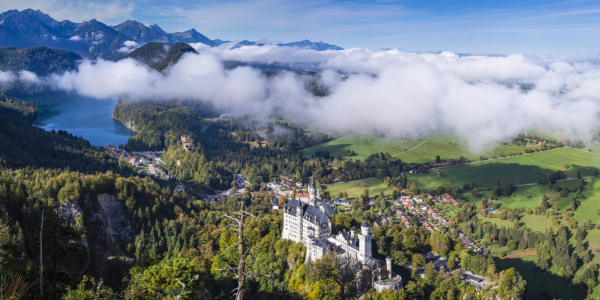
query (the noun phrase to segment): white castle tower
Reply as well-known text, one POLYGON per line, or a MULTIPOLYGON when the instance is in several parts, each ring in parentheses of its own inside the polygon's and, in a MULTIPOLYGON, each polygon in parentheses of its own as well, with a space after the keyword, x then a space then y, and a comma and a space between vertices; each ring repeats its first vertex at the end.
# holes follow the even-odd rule
POLYGON ((387 256, 386 259, 386 266, 387 276, 388 278, 392 278, 393 277, 392 266, 392 258, 389 256, 387 256))
POLYGON ((361 225, 361 232, 358 236, 359 242, 359 260, 360 260, 364 263, 366 263, 368 259, 372 256, 371 245, 372 247, 372 234, 370 234, 369 229, 370 231, 370 226, 365 222, 364 221, 361 225))
POLYGON ((310 197, 310 201, 313 206, 317 206, 318 193, 318 189, 315 187, 314 182, 314 176, 311 176, 311 181, 308 187, 308 193, 310 197))

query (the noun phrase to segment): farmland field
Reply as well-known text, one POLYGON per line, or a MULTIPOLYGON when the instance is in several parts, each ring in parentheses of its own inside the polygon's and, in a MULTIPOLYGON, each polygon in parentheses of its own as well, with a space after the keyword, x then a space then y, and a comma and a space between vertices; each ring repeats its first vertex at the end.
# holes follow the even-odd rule
POLYGON ((391 195, 392 191, 388 187, 383 184, 383 181, 377 178, 366 178, 368 179, 356 180, 347 182, 332 184, 327 185, 325 191, 329 191, 332 198, 336 197, 341 192, 346 191, 348 194, 348 199, 353 199, 359 197, 362 193, 365 188, 369 190, 369 196, 379 195, 380 192, 383 191, 385 195, 391 195))
POLYGON ((579 170, 582 176, 590 176, 594 174, 594 170, 600 167, 600 155, 571 148, 561 148, 551 150, 518 156, 491 160, 456 166, 449 167, 442 169, 445 174, 455 182, 459 184, 464 184, 474 179, 478 186, 488 187, 495 186, 498 180, 502 183, 511 182, 515 184, 534 183, 540 178, 544 177, 555 171, 565 171, 569 177, 576 177, 579 170), (564 165, 568 165, 568 169, 565 169, 564 165))
POLYGON ((442 160, 451 159, 457 159, 461 156, 465 156, 471 160, 479 160, 480 155, 487 156, 506 154, 513 152, 521 152, 528 147, 523 146, 507 145, 497 145, 482 154, 476 154, 469 151, 467 142, 460 140, 459 138, 446 135, 438 135, 421 137, 417 140, 411 139, 406 139, 384 138, 373 136, 348 135, 340 138, 301 150, 306 155, 312 156, 317 149, 329 151, 334 156, 339 157, 357 159, 363 159, 374 153, 390 153, 392 156, 400 158, 404 161, 422 163, 434 161, 438 154, 442 160), (354 151, 357 156, 345 156, 348 150, 354 151), (409 150, 417 146, 414 150, 409 150))

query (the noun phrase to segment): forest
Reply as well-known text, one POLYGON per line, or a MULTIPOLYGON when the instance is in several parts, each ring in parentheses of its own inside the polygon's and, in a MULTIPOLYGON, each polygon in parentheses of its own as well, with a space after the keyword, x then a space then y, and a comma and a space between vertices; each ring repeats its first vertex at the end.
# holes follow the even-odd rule
MULTIPOLYGON (((402 188, 417 189, 402 173, 415 167, 386 153, 374 154, 363 160, 332 156, 323 152, 309 158, 297 150, 327 139, 326 135, 312 133, 277 118, 266 124, 243 118, 208 118, 199 107, 186 107, 176 102, 159 105, 120 103, 114 115, 121 120, 132 120, 138 135, 122 146, 129 150, 164 149, 165 169, 177 179, 166 181, 134 173, 129 165, 117 163, 110 152, 90 145, 87 141, 64 132, 46 132, 30 124, 34 108, 16 99, 5 99, 0 112, 8 124, 0 129, 0 135, 13 143, 2 143, 0 179, 0 266, 2 298, 22 299, 233 299, 240 290, 240 283, 244 282, 244 299, 374 299, 478 299, 497 296, 503 299, 515 299, 525 292, 526 282, 514 269, 498 270, 492 257, 483 257, 469 249, 450 231, 430 232, 422 228, 404 228, 396 223, 373 229, 375 257, 392 256, 396 272, 403 274, 404 288, 399 291, 378 292, 353 288, 356 277, 342 277, 333 260, 305 264, 306 250, 303 245, 281 239, 283 217, 280 211, 272 209, 273 192, 264 184, 286 174, 298 181, 305 181, 312 175, 324 185, 334 177, 344 180, 379 177, 397 194, 402 188), (219 201, 205 201, 202 194, 231 187, 232 173, 240 173, 252 183, 243 194, 223 198, 219 201), (477 290, 451 272, 459 268, 489 277, 499 284, 497 289, 477 290), (447 272, 436 272, 421 255, 429 250, 451 258, 447 272), (196 147, 184 149, 180 135, 188 135, 196 147), (175 190, 176 182, 184 182, 195 189, 175 190), (424 272, 407 272, 406 265, 424 272), (234 215, 247 217, 237 224, 234 215)), ((515 233, 496 228, 480 233, 474 208, 466 203, 457 217, 469 236, 478 234, 498 243, 516 243, 517 247, 537 247, 549 239, 519 229, 515 233), (531 236, 526 244, 521 240, 524 233, 531 236)), ((369 207, 367 190, 353 211, 331 217, 335 232, 375 221, 378 210, 390 211, 390 200, 375 195, 378 205, 369 207)), ((572 257, 585 258, 585 253, 570 251, 559 261, 549 263, 570 266, 572 257)), ((449 192, 460 198, 463 192, 461 188, 449 192)), ((320 196, 326 200, 332 197, 324 190, 320 196)), ((558 245, 551 254, 562 253, 558 245)), ((415 166, 425 171, 428 165, 415 166)))

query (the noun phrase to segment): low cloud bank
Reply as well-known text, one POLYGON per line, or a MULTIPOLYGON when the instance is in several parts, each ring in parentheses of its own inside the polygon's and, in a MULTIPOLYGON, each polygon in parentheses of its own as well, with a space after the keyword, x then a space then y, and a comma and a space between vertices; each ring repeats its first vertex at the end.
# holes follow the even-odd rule
MULTIPOLYGON (((128 58, 117 62, 102 61, 83 61, 77 70, 47 78, 49 83, 63 90, 97 98, 127 96, 142 99, 155 98, 196 100, 208 103, 225 112, 250 114, 266 117, 276 114, 293 121, 341 133, 366 133, 376 131, 390 136, 437 131, 453 133, 468 140, 471 150, 476 153, 495 142, 513 137, 524 130, 541 129, 560 133, 565 136, 586 136, 598 129, 598 113, 600 109, 600 67, 595 59, 580 60, 528 58, 521 55, 499 56, 461 56, 451 53, 434 54, 430 53, 416 54, 396 50, 374 51, 363 49, 352 49, 337 51, 317 51, 268 45, 260 47, 251 46, 234 49, 199 47, 200 54, 185 54, 177 64, 160 73, 128 58), (316 78, 284 71, 275 77, 267 77, 259 70, 247 66, 226 70, 222 63, 229 60, 256 63, 300 64, 312 67, 320 73, 316 78), (315 80, 330 91, 326 97, 316 97, 306 90, 307 82, 315 80)), ((15 75, 0 73, 0 81, 13 80, 15 75)))

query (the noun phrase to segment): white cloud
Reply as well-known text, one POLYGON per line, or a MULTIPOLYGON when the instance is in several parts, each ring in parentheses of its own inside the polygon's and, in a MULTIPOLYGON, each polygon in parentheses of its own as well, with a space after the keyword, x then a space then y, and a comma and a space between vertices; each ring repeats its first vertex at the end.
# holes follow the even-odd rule
POLYGON ((211 46, 205 44, 200 42, 196 43, 189 43, 189 45, 197 51, 201 51, 212 48, 211 47, 211 46))
POLYGON ((138 47, 139 45, 137 42, 133 41, 126 41, 124 42, 123 43, 123 47, 119 48, 118 51, 120 53, 129 53, 138 47))
POLYGON ((84 61, 76 71, 54 76, 54 82, 62 89, 100 98, 126 95, 137 98, 180 99, 203 101, 227 113, 246 113, 266 117, 277 114, 293 121, 341 133, 363 133, 376 131, 395 136, 405 133, 451 132, 467 139, 472 151, 479 151, 491 144, 514 136, 523 130, 540 128, 568 135, 586 135, 599 128, 598 115, 600 108, 600 68, 598 64, 583 61, 571 62, 560 59, 542 62, 521 55, 499 56, 459 56, 451 53, 433 54, 414 54, 396 50, 378 51, 355 49, 322 52, 273 46, 256 47, 251 46, 235 49, 198 47, 200 54, 185 54, 177 64, 160 73, 130 59, 114 62, 100 60, 95 62, 84 61), (255 69, 246 66, 225 71, 222 60, 237 60, 262 63, 291 63, 310 62, 322 67, 318 81, 331 90, 328 96, 319 98, 306 91, 306 82, 310 77, 287 72, 268 78, 255 69), (533 88, 526 93, 521 90, 518 84, 530 84, 533 88), (342 80, 338 72, 350 73, 348 80, 342 80))
POLYGON ((40 81, 35 73, 26 70, 22 70, 18 72, 18 76, 20 80, 33 83, 37 83, 40 81))
POLYGON ((9 71, 8 72, 2 71, 0 71, 0 83, 6 83, 10 82, 15 79, 15 77, 13 73, 9 71))

